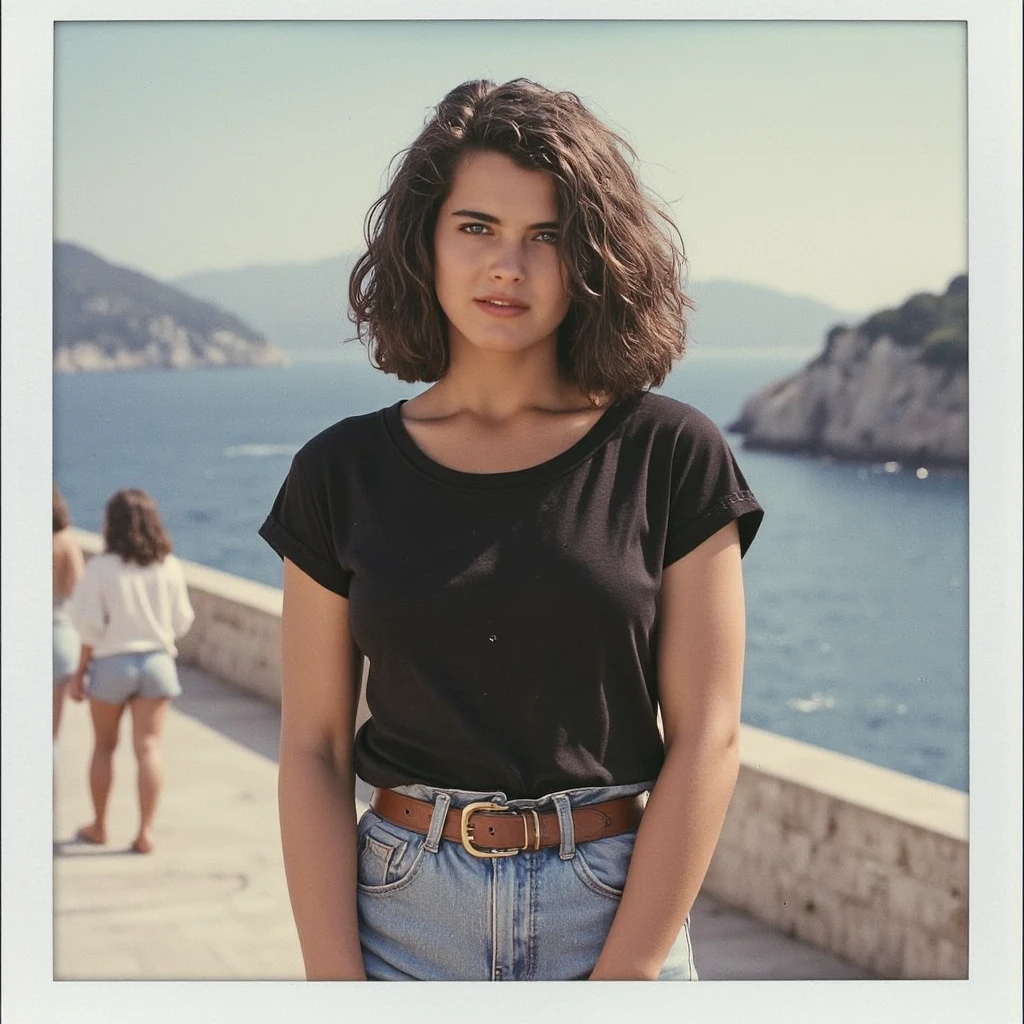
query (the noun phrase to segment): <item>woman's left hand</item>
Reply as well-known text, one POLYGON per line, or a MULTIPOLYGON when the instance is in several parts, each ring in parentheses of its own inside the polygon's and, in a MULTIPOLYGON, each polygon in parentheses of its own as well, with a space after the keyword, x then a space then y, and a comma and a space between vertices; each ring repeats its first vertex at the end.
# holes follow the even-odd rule
POLYGON ((665 570, 660 592, 661 622, 658 655, 659 698, 663 717, 666 755, 640 824, 623 896, 590 980, 656 980, 681 931, 708 869, 738 774, 740 718, 745 628, 739 532, 732 522, 665 570))

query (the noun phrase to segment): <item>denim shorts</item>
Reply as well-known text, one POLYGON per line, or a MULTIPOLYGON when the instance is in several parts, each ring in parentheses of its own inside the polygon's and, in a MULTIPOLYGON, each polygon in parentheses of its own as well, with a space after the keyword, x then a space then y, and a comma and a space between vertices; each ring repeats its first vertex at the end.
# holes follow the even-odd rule
MULTIPOLYGON (((429 835, 425 836, 389 822, 369 808, 359 820, 357 897, 361 946, 366 973, 369 980, 586 980, 597 961, 620 900, 636 835, 635 831, 576 845, 572 832, 571 808, 650 790, 651 784, 569 790, 534 800, 509 800, 503 793, 482 793, 414 785, 395 787, 399 793, 435 803, 429 835), (477 800, 558 812, 562 827, 562 845, 502 858, 477 859, 457 843, 441 838, 440 831, 449 806, 458 807, 477 800)), ((670 951, 658 980, 697 980, 687 921, 670 951)))
POLYGON ((165 650, 125 653, 95 658, 90 662, 88 692, 91 697, 109 703, 122 703, 134 697, 151 698, 175 698, 182 692, 179 682, 174 658, 165 650))
POLYGON ((77 632, 67 616, 55 611, 53 617, 53 686, 65 683, 77 670, 80 654, 80 640, 77 632))

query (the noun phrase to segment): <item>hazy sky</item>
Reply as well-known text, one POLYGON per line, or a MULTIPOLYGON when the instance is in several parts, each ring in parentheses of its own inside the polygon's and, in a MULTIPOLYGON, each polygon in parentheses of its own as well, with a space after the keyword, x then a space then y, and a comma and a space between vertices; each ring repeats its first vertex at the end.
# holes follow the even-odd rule
POLYGON ((856 313, 900 301, 913 291, 939 289, 966 266, 966 34, 960 23, 591 21, 585 22, 68 22, 55 32, 55 235, 164 279, 199 270, 325 258, 359 246, 364 212, 380 192, 389 159, 413 138, 433 104, 452 86, 471 77, 530 77, 549 86, 573 90, 636 146, 643 178, 670 206, 686 243, 693 279, 735 278, 821 299, 856 313))

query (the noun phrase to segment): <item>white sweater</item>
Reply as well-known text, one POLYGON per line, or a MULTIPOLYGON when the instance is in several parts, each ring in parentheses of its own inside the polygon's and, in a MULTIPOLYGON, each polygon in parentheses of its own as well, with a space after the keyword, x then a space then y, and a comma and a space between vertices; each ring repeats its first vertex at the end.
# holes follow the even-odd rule
POLYGON ((102 553, 89 560, 66 607, 66 611, 79 633, 83 643, 92 647, 94 657, 164 649, 173 656, 178 653, 173 640, 188 631, 194 619, 181 564, 172 553, 145 567, 126 562, 114 553, 102 553))

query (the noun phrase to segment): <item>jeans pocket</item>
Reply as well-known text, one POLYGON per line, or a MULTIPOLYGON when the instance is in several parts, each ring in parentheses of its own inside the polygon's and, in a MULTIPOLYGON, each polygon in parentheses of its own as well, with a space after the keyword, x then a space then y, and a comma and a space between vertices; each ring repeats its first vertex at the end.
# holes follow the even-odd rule
POLYGON ((423 836, 392 825, 369 809, 360 821, 357 832, 358 838, 357 879, 358 890, 367 893, 385 893, 400 890, 410 883, 418 870, 425 852, 423 836))
POLYGON ((623 834, 580 844, 571 862, 578 877, 588 888, 600 895, 615 899, 621 898, 624 888, 637 833, 632 831, 623 834))

